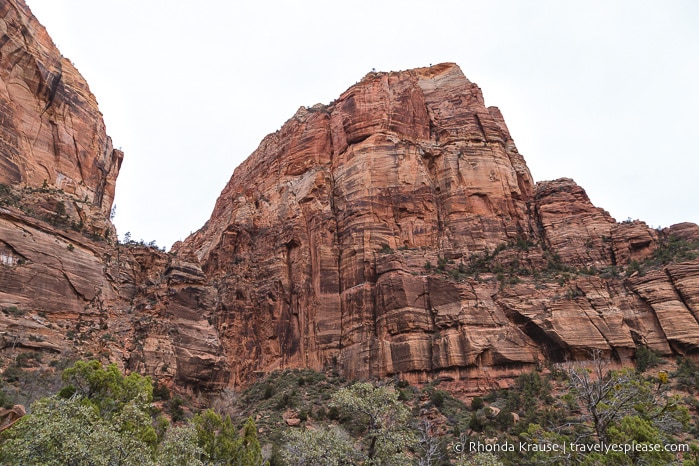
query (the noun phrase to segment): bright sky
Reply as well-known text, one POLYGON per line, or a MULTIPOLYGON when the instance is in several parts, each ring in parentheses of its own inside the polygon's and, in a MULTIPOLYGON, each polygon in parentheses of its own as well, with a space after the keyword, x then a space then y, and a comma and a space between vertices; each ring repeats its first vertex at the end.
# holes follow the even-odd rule
POLYGON ((275 131, 302 106, 331 102, 373 68, 379 71, 401 70, 449 61, 458 63, 468 78, 481 86, 487 104, 499 107, 536 181, 570 176, 583 186, 595 204, 608 210, 618 221, 638 217, 654 227, 686 221, 699 222, 699 90, 699 3, 694 0, 623 0, 363 1, 295 1, 67 0, 25 0, 64 55, 73 61, 95 93, 115 146, 124 149, 125 158, 117 185, 115 222, 119 233, 169 246, 204 225, 219 194, 237 166, 267 134, 275 131))

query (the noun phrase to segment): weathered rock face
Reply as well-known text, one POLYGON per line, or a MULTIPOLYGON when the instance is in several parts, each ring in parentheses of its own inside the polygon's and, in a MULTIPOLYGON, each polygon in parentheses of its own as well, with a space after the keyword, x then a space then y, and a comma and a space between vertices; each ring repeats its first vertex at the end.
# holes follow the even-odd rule
MULTIPOLYGON (((180 249, 193 252, 221 293, 221 328, 237 381, 246 380, 252 370, 268 370, 287 365, 322 367, 336 362, 351 376, 432 370, 432 344, 437 367, 458 367, 474 362, 481 349, 470 349, 473 338, 459 332, 462 303, 491 297, 478 297, 472 286, 445 282, 414 274, 428 259, 437 262, 437 256, 460 257, 499 245, 530 231, 526 203, 533 195, 533 181, 497 110, 485 108, 480 90, 452 63, 408 72, 372 74, 343 94, 333 106, 302 109, 278 132, 267 137, 256 152, 239 167, 219 200, 209 223, 180 249), (444 318, 431 309, 430 298, 435 290, 446 314, 444 318), (431 341, 439 327, 446 331, 439 341, 431 341), (394 249, 405 250, 395 256, 383 253, 394 249)), ((497 358, 518 363, 534 363, 537 354, 517 340, 508 348, 499 348, 497 358)), ((502 314, 478 323, 486 340, 478 343, 491 347, 500 331, 510 331, 502 314)))
MULTIPOLYGON (((17 309, 16 320, 23 321, 17 314, 27 311, 50 313, 57 319, 69 316, 89 315, 103 309, 106 302, 113 301, 115 294, 104 273, 104 258, 110 245, 107 241, 114 229, 108 217, 114 194, 114 185, 121 160, 121 153, 112 149, 95 100, 86 83, 69 62, 60 55, 44 29, 36 20, 23 2, 10 0, 0 6, 0 167, 0 259, 0 303, 4 308, 17 309)), ((22 323, 4 321, 10 330, 4 337, 22 342, 32 337, 32 345, 59 351, 66 346, 61 329, 39 329, 42 319, 31 321, 30 331, 20 331, 22 323)))
POLYGON ((216 290, 206 284, 199 265, 170 257, 152 248, 114 245, 114 228, 109 218, 116 180, 123 154, 113 149, 96 102, 87 84, 70 62, 62 56, 22 0, 11 0, 0 3, 0 311, 0 351, 7 353, 9 362, 20 352, 41 351, 65 358, 82 355, 115 362, 124 367, 171 379, 181 386, 217 387, 227 382, 222 349, 212 322, 217 300, 216 290))
POLYGON ((96 206, 104 213, 109 213, 114 196, 115 182, 123 156, 121 152, 113 149, 111 139, 106 135, 103 121, 95 100, 86 83, 68 59, 64 58, 56 48, 43 27, 36 21, 23 1, 9 0, 0 5, 0 112, 3 116, 3 123, 0 127, 0 182, 25 187, 54 187, 96 206))
POLYGON ((29 350, 96 357, 167 380, 181 388, 208 389, 248 383, 259 373, 287 367, 333 368, 352 378, 397 375, 416 382, 441 377, 454 390, 477 392, 501 383, 536 364, 587 358, 594 349, 625 364, 641 344, 663 353, 699 354, 699 258, 699 226, 684 223, 658 232, 639 221, 618 223, 605 211, 592 205, 584 190, 568 178, 535 184, 496 107, 486 107, 479 88, 452 63, 392 73, 371 73, 329 105, 302 108, 239 167, 223 191, 207 224, 168 254, 142 245, 116 245, 109 213, 122 154, 113 150, 92 93, 69 61, 63 59, 21 0, 9 0, 0 6, 0 333, 0 350, 10 356, 29 350))
POLYGON ((641 222, 617 223, 607 212, 592 205, 583 189, 569 179, 534 184, 524 161, 514 145, 499 110, 485 107, 480 90, 453 63, 396 73, 371 73, 329 105, 300 109, 278 132, 268 136, 237 170, 223 191, 207 225, 173 250, 195 256, 221 297, 217 326, 231 366, 233 383, 246 383, 254 373, 285 367, 336 367, 349 377, 400 375, 415 380, 441 376, 481 386, 547 360, 585 359, 594 348, 618 360, 629 361, 640 343, 664 353, 695 351, 699 330, 688 305, 682 304, 673 290, 697 280, 696 266, 680 266, 674 277, 670 272, 624 281, 620 276, 629 264, 648 259, 659 244, 659 234, 641 222))

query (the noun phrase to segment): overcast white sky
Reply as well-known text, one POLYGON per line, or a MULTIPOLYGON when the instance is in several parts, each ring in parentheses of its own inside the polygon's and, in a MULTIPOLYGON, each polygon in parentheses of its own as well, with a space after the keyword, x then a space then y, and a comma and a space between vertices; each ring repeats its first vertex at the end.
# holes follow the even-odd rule
POLYGON ((500 107, 520 152, 524 155, 536 181, 570 176, 584 187, 595 204, 608 210, 616 219, 639 218, 654 226, 699 220, 699 90, 699 1, 532 0, 458 1, 296 1, 64 0, 25 0, 64 55, 75 63, 96 96, 115 146, 124 149, 125 158, 117 185, 117 231, 167 246, 201 227, 209 217, 216 199, 236 167, 268 133, 274 132, 303 105, 327 104, 371 70, 400 70, 448 61, 457 62, 468 78, 481 86, 487 104, 500 107))

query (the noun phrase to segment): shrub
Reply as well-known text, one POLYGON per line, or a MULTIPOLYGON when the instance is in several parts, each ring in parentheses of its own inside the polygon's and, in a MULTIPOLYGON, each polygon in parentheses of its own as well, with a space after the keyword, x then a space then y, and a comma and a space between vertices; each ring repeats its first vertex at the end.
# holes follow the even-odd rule
POLYGON ((166 385, 156 382, 153 387, 153 401, 165 400, 169 400, 171 395, 169 389, 166 385))
POLYGON ((177 422, 181 421, 185 419, 185 413, 183 407, 185 403, 183 399, 179 397, 175 397, 169 402, 168 406, 172 421, 173 422, 177 422))
POLYGON ((16 359, 16 363, 17 367, 30 367, 35 365, 35 363, 41 362, 41 353, 35 352, 24 352, 17 355, 16 359))
POLYGON ((657 352, 645 346, 641 346, 636 349, 635 354, 635 365, 637 372, 642 373, 652 367, 656 366, 662 362, 662 360, 657 352))
POLYGON ((380 254, 393 254, 395 251, 387 244, 383 244, 382 243, 381 248, 379 251, 380 254))
POLYGON ((673 374, 676 378, 678 387, 687 391, 690 393, 694 393, 697 388, 699 388, 699 368, 692 360, 685 358, 679 358, 676 372, 673 374))
POLYGON ((435 407, 440 408, 443 406, 445 397, 444 393, 438 390, 434 390, 430 395, 430 399, 433 404, 435 407))

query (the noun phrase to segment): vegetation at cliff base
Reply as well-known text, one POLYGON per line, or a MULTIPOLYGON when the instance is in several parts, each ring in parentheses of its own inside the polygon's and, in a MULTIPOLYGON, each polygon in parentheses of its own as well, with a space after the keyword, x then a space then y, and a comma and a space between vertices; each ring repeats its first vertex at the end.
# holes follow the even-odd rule
POLYGON ((17 421, 13 427, 3 432, 0 447, 0 463, 8 465, 193 465, 213 464, 230 465, 264 465, 253 419, 246 420, 241 435, 232 420, 211 410, 206 410, 174 426, 153 403, 153 388, 150 378, 133 373, 125 377, 114 364, 104 367, 98 361, 78 362, 63 372, 64 387, 55 395, 38 400, 31 405, 30 413, 17 421))
POLYGON ((562 364, 521 373, 509 389, 497 389, 465 401, 454 397, 438 380, 418 387, 399 379, 350 382, 331 371, 291 370, 273 372, 239 393, 226 389, 213 398, 184 399, 140 374, 123 375, 115 365, 79 361, 62 372, 63 387, 57 393, 32 403, 30 413, 1 435, 0 464, 153 465, 205 464, 258 465, 548 465, 638 465, 699 464, 698 424, 699 404, 695 394, 699 387, 699 372, 693 360, 664 361, 647 348, 637 352, 637 369, 610 369, 598 354, 592 354, 588 364, 562 364), (634 452, 602 451, 600 445, 636 445, 634 452))

